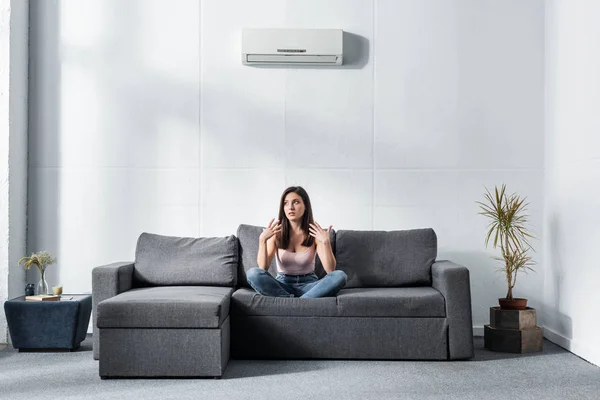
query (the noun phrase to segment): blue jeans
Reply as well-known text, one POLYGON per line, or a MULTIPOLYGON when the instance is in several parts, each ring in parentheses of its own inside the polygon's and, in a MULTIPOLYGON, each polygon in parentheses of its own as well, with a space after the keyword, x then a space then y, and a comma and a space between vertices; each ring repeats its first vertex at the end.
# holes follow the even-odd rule
POLYGON ((316 274, 312 273, 304 275, 289 275, 278 273, 276 278, 272 277, 268 272, 255 266, 246 272, 247 279, 250 285, 255 291, 264 296, 313 298, 324 297, 334 297, 345 285, 347 280, 347 276, 343 271, 335 270, 329 273, 319 280, 316 274))

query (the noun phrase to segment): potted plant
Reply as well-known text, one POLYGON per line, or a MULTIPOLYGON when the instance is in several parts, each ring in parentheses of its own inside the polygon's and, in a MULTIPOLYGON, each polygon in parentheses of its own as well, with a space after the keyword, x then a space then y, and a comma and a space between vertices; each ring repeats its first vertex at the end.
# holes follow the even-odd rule
POLYGON ((39 270, 41 274, 41 278, 37 286, 37 294, 48 294, 50 293, 48 285, 45 279, 45 271, 47 266, 56 263, 56 259, 52 255, 46 251, 41 251, 37 253, 33 253, 30 257, 22 257, 18 262, 19 265, 24 264, 25 269, 29 269, 32 265, 36 265, 39 270))
POLYGON ((513 297, 513 289, 516 283, 518 271, 533 271, 534 262, 528 253, 534 250, 528 240, 536 238, 529 233, 528 222, 528 216, 525 212, 528 205, 525 200, 515 193, 506 195, 506 184, 499 189, 496 185, 494 196, 486 187, 485 202, 477 202, 482 210, 480 214, 490 219, 485 243, 487 248, 490 240, 493 236, 493 248, 500 247, 502 257, 493 257, 503 262, 503 266, 498 270, 505 275, 508 287, 508 291, 505 298, 499 298, 500 309, 513 309, 521 310, 526 308, 527 299, 513 297))

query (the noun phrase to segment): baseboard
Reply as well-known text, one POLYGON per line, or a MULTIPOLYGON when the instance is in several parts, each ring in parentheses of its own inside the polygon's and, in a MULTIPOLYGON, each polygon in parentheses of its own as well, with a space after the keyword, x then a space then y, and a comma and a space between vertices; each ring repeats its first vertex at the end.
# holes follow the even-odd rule
POLYGON ((565 337, 545 326, 542 326, 545 338, 552 342, 569 351, 571 351, 572 347, 572 340, 565 337))
POLYGON ((600 366, 600 354, 598 351, 594 351, 588 347, 581 344, 560 334, 545 326, 542 326, 544 333, 544 337, 554 343, 583 359, 597 366, 600 366))

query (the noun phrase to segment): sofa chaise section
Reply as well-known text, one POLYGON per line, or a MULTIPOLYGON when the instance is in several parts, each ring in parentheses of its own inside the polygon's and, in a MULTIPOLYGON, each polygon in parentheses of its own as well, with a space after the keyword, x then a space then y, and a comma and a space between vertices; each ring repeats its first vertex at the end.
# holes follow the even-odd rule
POLYGON ((95 333, 98 338, 93 347, 99 358, 99 373, 102 378, 123 377, 221 377, 229 360, 230 334, 229 307, 237 276, 238 251, 237 240, 234 236, 222 238, 178 238, 143 233, 138 239, 135 263, 98 267, 93 270, 93 294, 98 296, 94 309, 95 333))
POLYGON ((221 376, 229 358, 229 300, 234 289, 227 287, 171 286, 133 289, 101 302, 97 309, 101 352, 99 371, 101 377, 140 376, 221 376))

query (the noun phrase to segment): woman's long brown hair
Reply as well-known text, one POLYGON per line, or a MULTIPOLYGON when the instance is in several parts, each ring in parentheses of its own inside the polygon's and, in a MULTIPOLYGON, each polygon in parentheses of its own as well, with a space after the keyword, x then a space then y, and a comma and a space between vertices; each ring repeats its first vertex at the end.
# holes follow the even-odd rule
POLYGON ((287 195, 292 192, 298 194, 303 200, 305 207, 305 211, 303 217, 302 216, 301 228, 306 235, 306 237, 301 246, 310 247, 314 245, 314 237, 309 234, 309 224, 314 224, 312 209, 309 196, 305 190, 299 186, 293 186, 286 188, 281 197, 280 203, 279 214, 278 218, 282 225, 282 230, 276 241, 277 248, 287 249, 290 242, 291 225, 284 211, 284 202, 287 195))

